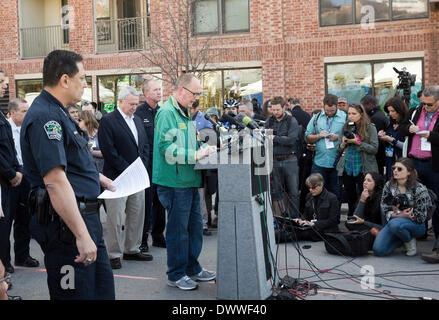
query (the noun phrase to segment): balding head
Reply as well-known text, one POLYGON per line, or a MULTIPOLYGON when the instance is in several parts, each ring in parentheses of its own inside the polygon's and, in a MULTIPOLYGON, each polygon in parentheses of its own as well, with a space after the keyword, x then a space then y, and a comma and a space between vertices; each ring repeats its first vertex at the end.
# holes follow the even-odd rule
POLYGON ((174 93, 176 99, 183 107, 187 108, 191 108, 192 104, 200 97, 201 93, 201 86, 200 82, 196 76, 192 74, 182 74, 178 79, 176 83, 176 87, 174 93))

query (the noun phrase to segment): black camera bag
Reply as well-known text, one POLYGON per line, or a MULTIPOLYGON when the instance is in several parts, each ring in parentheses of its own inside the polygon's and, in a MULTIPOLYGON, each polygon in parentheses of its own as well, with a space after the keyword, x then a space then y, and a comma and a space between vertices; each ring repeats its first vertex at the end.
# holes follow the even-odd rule
POLYGON ((325 239, 325 247, 328 253, 336 255, 351 256, 355 257, 365 255, 368 253, 370 247, 373 240, 373 237, 369 230, 364 230, 362 231, 353 231, 334 233, 325 233, 324 237, 325 239))

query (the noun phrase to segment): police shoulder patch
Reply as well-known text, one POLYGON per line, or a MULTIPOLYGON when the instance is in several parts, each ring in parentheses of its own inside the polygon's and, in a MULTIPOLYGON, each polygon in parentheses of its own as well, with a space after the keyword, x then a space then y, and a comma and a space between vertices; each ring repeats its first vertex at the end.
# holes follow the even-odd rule
POLYGON ((48 121, 44 126, 45 131, 47 135, 50 140, 56 140, 60 141, 62 136, 62 128, 60 124, 56 121, 48 121))

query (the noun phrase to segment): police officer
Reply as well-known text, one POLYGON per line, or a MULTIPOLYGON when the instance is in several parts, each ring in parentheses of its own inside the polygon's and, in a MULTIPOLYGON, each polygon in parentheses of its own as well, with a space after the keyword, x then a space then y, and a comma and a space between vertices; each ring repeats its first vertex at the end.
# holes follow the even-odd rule
MULTIPOLYGON (((152 225, 152 229, 151 233, 152 237, 152 245, 156 247, 166 248, 166 241, 163 233, 165 229, 166 221, 166 215, 165 210, 158 198, 157 191, 157 185, 151 183, 151 187, 145 190, 145 219, 141 245, 140 250, 144 253, 148 251, 148 232, 151 225, 152 225)), ((145 97, 145 102, 138 107, 135 114, 141 118, 147 135, 150 153, 150 164, 147 169, 148 171, 149 177, 152 177, 153 149, 154 139, 155 116, 160 108, 157 104, 162 100, 161 88, 160 84, 153 78, 147 78, 141 87, 145 97)))
POLYGON ((102 226, 98 215, 99 205, 96 199, 100 192, 100 186, 113 190, 112 181, 104 176, 99 174, 94 164, 86 141, 80 134, 80 128, 67 112, 66 106, 74 105, 81 100, 84 89, 87 85, 81 56, 73 52, 62 50, 55 50, 45 58, 43 68, 43 91, 34 101, 23 121, 20 138, 25 173, 28 177, 32 188, 31 195, 37 195, 38 204, 31 222, 31 232, 40 245, 45 256, 45 265, 47 270, 49 291, 51 299, 115 299, 114 280, 102 234, 102 226), (51 209, 46 201, 40 201, 45 191, 50 199, 51 209))
MULTIPOLYGON (((0 112, 0 177, 2 206, 4 214, 4 218, 0 219, 0 258, 3 262, 7 273, 13 273, 14 269, 11 264, 10 249, 10 242, 9 240, 12 222, 12 217, 13 213, 10 208, 10 201, 12 188, 17 187, 21 184, 23 176, 20 170, 19 164, 16 156, 16 152, 11 128, 10 124, 1 111, 0 112)), ((4 70, 0 69, 0 97, 3 97, 7 86, 4 70)))

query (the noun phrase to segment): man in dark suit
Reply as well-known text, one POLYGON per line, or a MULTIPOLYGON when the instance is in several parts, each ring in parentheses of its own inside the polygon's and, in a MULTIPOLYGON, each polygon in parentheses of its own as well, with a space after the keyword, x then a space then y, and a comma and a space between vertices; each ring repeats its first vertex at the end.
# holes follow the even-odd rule
MULTIPOLYGON (((159 200, 157 193, 157 186, 151 183, 151 187, 145 190, 145 219, 141 246, 140 250, 143 252, 148 252, 148 232, 152 224, 152 229, 151 233, 152 237, 152 245, 157 247, 166 248, 166 241, 163 233, 165 229, 166 219, 165 210, 159 200)), ((147 134, 150 153, 149 165, 147 168, 149 176, 152 177, 152 163, 155 121, 155 116, 160 107, 158 106, 158 102, 161 101, 161 87, 159 83, 152 78, 148 78, 143 83, 142 88, 145 98, 145 103, 141 104, 136 110, 135 115, 139 116, 147 134)))
MULTIPOLYGON (((115 111, 104 116, 101 121, 98 136, 101 150, 105 161, 103 171, 106 176, 113 180, 118 176, 132 163, 139 157, 147 169, 150 161, 148 139, 140 118, 134 114, 139 102, 139 95, 135 88, 126 86, 121 90, 118 97, 119 107, 115 111)), ((108 225, 105 238, 112 268, 117 269, 121 268, 121 256, 125 260, 149 261, 153 259, 151 255, 140 252, 139 248, 141 244, 145 207, 145 191, 143 190, 135 194, 122 198, 105 200, 107 209, 108 225)))
MULTIPOLYGON (((1 195, 1 204, 5 217, 0 219, 0 258, 3 262, 7 273, 13 273, 14 269, 10 261, 10 235, 12 220, 15 212, 11 212, 11 195, 13 188, 19 187, 22 181, 23 175, 17 159, 13 136, 10 124, 1 111, 0 112, 0 173, 1 195)), ((6 78, 3 70, 0 68, 0 97, 3 97, 7 86, 6 78)))

